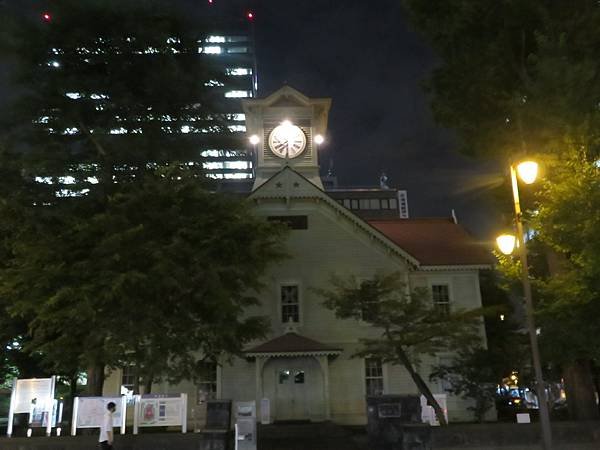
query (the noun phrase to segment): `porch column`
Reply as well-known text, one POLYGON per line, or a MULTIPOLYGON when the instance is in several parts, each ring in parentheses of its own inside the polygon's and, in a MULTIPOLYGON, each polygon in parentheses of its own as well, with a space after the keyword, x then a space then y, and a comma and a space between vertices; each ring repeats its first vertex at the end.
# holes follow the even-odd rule
POLYGON ((320 365, 323 375, 323 394, 325 405, 325 419, 330 421, 331 417, 330 406, 329 383, 329 371, 328 358, 326 355, 322 355, 316 357, 320 365))
POLYGON ((256 410, 257 418, 260 418, 262 413, 260 410, 261 405, 261 401, 263 397, 263 369, 266 362, 269 358, 268 356, 264 357, 259 356, 255 358, 255 376, 256 384, 255 388, 256 396, 256 410))

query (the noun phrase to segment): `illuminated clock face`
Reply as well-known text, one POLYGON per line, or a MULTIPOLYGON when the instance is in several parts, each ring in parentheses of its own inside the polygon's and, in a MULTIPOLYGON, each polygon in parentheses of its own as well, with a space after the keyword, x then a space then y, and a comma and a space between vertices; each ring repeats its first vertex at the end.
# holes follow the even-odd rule
POLYGON ((269 136, 268 143, 271 150, 275 155, 281 158, 294 158, 300 155, 306 148, 306 137, 304 133, 299 127, 294 125, 287 121, 286 121, 281 124, 272 130, 269 136))

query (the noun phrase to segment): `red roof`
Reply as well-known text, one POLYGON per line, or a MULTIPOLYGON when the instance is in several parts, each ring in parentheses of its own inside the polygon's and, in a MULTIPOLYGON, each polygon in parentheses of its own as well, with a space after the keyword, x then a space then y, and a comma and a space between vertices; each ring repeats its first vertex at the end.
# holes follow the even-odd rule
POLYGON ((417 259, 423 265, 436 266, 459 265, 492 265, 491 249, 483 243, 477 241, 460 225, 455 223, 452 219, 440 218, 433 219, 393 219, 369 220, 368 223, 382 233, 401 248, 417 259))
POLYGON ((250 349, 246 350, 246 353, 311 353, 315 352, 324 353, 339 353, 341 350, 326 345, 314 340, 305 337, 293 332, 289 332, 250 349))

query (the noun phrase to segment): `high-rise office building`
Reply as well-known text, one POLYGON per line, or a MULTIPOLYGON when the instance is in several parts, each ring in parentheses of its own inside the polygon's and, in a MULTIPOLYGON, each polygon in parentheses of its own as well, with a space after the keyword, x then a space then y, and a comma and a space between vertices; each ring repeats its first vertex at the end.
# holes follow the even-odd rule
MULTIPOLYGON (((241 103, 242 99, 255 97, 258 88, 253 27, 253 13, 239 6, 208 1, 191 6, 189 12, 193 21, 198 23, 197 46, 191 51, 202 60, 202 74, 198 74, 198 90, 210 106, 202 109, 202 115, 195 115, 186 111, 176 115, 155 115, 140 119, 159 121, 164 132, 171 135, 170 142, 177 146, 177 135, 197 140, 199 147, 190 154, 195 164, 200 164, 208 177, 222 184, 242 185, 252 180, 254 167, 246 135, 245 117, 241 103), (202 134, 201 139, 194 139, 190 134, 202 134), (206 72, 214 74, 214 79, 207 79, 206 72)), ((76 124, 63 119, 58 127, 52 124, 55 115, 61 115, 60 108, 48 105, 50 113, 44 112, 37 119, 38 123, 46 127, 49 133, 65 136, 65 141, 76 145, 84 130, 76 124)), ((96 101, 99 114, 106 114, 107 110, 114 110, 116 120, 119 108, 110 108, 114 97, 102 93, 100 86, 97 92, 86 92, 76 87, 77 78, 73 78, 76 84, 64 94, 71 101, 96 101)), ((112 51, 113 47, 98 36, 98 50, 86 44, 66 52, 77 52, 82 63, 93 64, 102 52, 112 51)), ((111 139, 119 140, 119 135, 142 133, 142 129, 130 121, 121 120, 119 124, 90 130, 97 134, 111 135, 111 139)), ((65 49, 49 45, 47 65, 48 71, 69 71, 69 65, 63 64, 65 49)), ((42 22, 50 26, 61 18, 52 11, 52 3, 39 4, 33 13, 42 22)), ((160 50, 149 47, 134 51, 133 58, 146 57, 150 60, 160 50)), ((167 39, 167 52, 170 41, 175 48, 179 41, 177 35, 167 39)), ((60 178, 59 184, 69 184, 69 176, 60 178)), ((30 15, 32 11, 22 12, 15 5, 15 12, 30 15)), ((124 35, 122 40, 130 42, 132 38, 124 35)), ((40 176, 41 181, 48 182, 49 178, 40 176)), ((190 98, 190 105, 198 100, 190 98)))

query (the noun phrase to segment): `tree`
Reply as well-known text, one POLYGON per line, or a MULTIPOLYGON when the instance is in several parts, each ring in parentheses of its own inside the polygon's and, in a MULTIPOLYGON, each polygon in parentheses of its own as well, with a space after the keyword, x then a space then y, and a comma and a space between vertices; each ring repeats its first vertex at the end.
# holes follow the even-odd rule
POLYGON ((531 376, 527 361, 529 352, 528 342, 524 330, 524 324, 516 320, 518 315, 506 291, 500 284, 502 275, 494 270, 480 272, 480 285, 483 305, 486 313, 484 317, 486 336, 486 346, 477 345, 458 350, 450 362, 436 366, 429 379, 445 381, 452 393, 474 401, 474 405, 469 407, 478 422, 482 422, 487 411, 495 404, 497 386, 514 372, 518 372, 521 380, 531 376))
POLYGON ((450 364, 436 366, 430 376, 430 380, 443 380, 449 383, 449 391, 466 399, 474 399, 474 405, 467 408, 473 413, 478 422, 483 422, 486 412, 494 406, 497 387, 501 379, 498 371, 494 364, 494 360, 498 355, 485 348, 469 348, 459 350, 456 356, 450 364))
MULTIPOLYGON (((97 393, 101 389, 103 368, 135 364, 140 370, 140 375, 150 381, 164 377, 171 379, 194 379, 206 359, 215 360, 222 355, 239 353, 246 341, 262 336, 269 326, 261 317, 242 317, 244 310, 259 301, 251 295, 261 287, 260 278, 267 265, 283 255, 280 244, 281 228, 254 216, 245 202, 208 192, 194 175, 176 169, 157 172, 141 181, 120 184, 120 192, 109 198, 107 208, 82 220, 79 214, 63 214, 65 208, 39 207, 2 208, 3 222, 11 221, 13 232, 8 243, 13 256, 0 267, 0 297, 10 301, 9 312, 15 317, 28 319, 32 340, 29 347, 41 353, 48 363, 54 362, 57 370, 97 366, 100 379, 95 382, 97 393)), ((69 206, 76 210, 82 206, 75 198, 69 206)))
MULTIPOLYGON (((596 162, 600 153, 600 110, 597 103, 600 93, 598 57, 600 8, 591 0, 577 2, 469 0, 458 2, 403 0, 411 19, 432 45, 440 60, 427 84, 435 117, 442 124, 456 131, 463 152, 479 157, 516 158, 524 154, 536 156, 544 165, 546 182, 533 204, 532 211, 539 210, 539 216, 526 211, 526 218, 539 233, 538 240, 562 260, 560 271, 539 277, 537 312, 544 332, 541 338, 542 352, 563 368, 565 377, 588 381, 566 383, 569 407, 574 418, 595 418, 599 415, 589 407, 596 394, 590 379, 590 368, 597 360, 597 345, 593 340, 584 345, 580 338, 595 326, 593 316, 598 291, 596 263, 590 255, 597 251, 600 230, 596 214, 582 215, 593 211, 597 172, 596 162), (574 205, 586 208, 576 211, 574 205)), ((545 268, 532 266, 532 273, 543 273, 545 268)))
POLYGON ((52 3, 49 21, 36 17, 10 17, 2 31, 2 50, 14 58, 16 95, 8 117, 3 118, 0 193, 0 230, 4 232, 0 244, 0 304, 3 312, 28 325, 28 351, 41 355, 49 368, 69 377, 87 367, 90 392, 101 393, 105 369, 134 364, 147 385, 157 378, 194 377, 202 360, 237 352, 246 340, 261 335, 267 326, 261 318, 242 318, 244 309, 256 301, 252 291, 260 286, 260 276, 267 264, 281 256, 280 229, 257 218, 242 201, 212 193, 202 176, 200 149, 217 141, 234 143, 237 139, 227 129, 212 99, 223 94, 213 87, 225 75, 214 74, 197 45, 205 30, 168 1, 102 0, 59 0, 52 3))
POLYGON ((316 290, 324 299, 324 305, 335 312, 337 318, 361 320, 382 331, 378 338, 361 340, 362 348, 353 355, 359 357, 376 357, 386 362, 403 366, 411 377, 420 393, 427 399, 428 404, 434 408, 438 421, 446 426, 444 413, 424 380, 415 367, 423 356, 432 356, 441 351, 469 346, 482 339, 477 324, 481 325, 479 318, 481 311, 448 311, 432 308, 427 290, 419 290, 409 293, 402 280, 402 274, 393 273, 389 274, 377 274, 373 278, 359 283, 355 277, 344 278, 333 277, 331 281, 333 288, 329 290, 322 289, 316 290))

